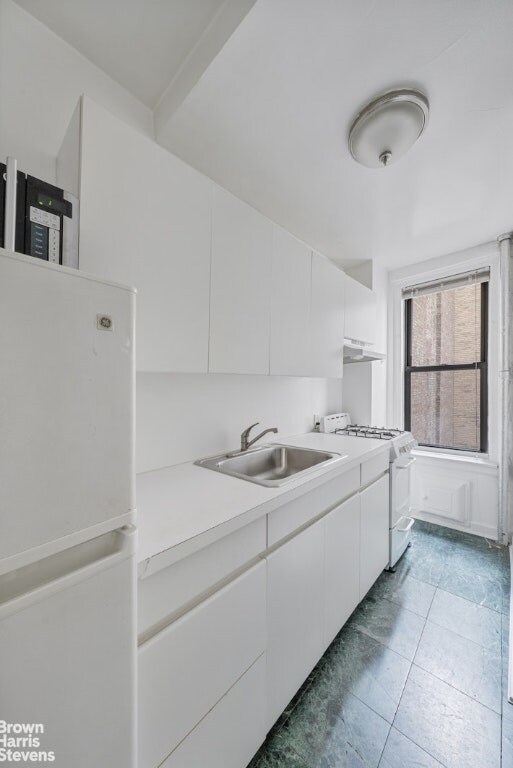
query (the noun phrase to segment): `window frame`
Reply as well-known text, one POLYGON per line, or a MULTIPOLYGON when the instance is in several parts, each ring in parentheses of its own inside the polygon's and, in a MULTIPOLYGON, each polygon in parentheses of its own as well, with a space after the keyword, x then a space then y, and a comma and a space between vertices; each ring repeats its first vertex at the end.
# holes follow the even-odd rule
POLYGON ((480 370, 480 446, 478 450, 453 446, 419 442, 419 446, 429 448, 466 453, 473 453, 486 454, 488 450, 488 321, 489 280, 481 282, 481 360, 470 363, 460 364, 448 364, 425 366, 412 366, 412 304, 413 298, 404 299, 404 389, 403 404, 404 426, 407 431, 411 431, 411 379, 413 373, 430 372, 444 372, 462 370, 480 370))

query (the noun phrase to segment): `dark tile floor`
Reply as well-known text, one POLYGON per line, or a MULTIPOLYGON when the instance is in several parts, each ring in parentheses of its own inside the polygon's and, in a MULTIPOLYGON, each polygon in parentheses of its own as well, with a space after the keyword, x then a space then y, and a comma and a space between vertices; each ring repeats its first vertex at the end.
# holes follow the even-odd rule
POLYGON ((508 550, 488 543, 484 539, 417 521, 414 528, 413 544, 401 560, 395 574, 383 573, 362 604, 358 607, 274 727, 249 768, 455 768, 513 768, 513 707, 506 700, 510 574, 508 550))

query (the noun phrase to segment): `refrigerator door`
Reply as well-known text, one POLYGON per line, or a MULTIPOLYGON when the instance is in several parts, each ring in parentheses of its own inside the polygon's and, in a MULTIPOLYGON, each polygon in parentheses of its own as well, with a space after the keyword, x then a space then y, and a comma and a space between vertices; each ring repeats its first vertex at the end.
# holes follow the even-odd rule
POLYGON ((134 315, 135 291, 106 283, 78 272, 27 257, 10 254, 0 249, 0 573, 128 523, 134 511, 134 315))
POLYGON ((18 731, 11 734, 15 738, 29 734, 40 743, 0 744, 0 748, 11 746, 14 750, 53 753, 54 760, 39 757, 38 765, 48 762, 59 768, 135 768, 136 743, 135 692, 136 668, 135 573, 135 529, 129 526, 0 577, 0 716, 7 723, 18 724, 18 731))

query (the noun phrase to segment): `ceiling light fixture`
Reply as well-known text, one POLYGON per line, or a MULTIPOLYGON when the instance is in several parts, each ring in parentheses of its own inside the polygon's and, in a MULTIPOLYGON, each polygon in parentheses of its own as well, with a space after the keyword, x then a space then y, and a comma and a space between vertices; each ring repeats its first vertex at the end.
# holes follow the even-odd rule
POLYGON ((349 131, 349 149, 354 159, 365 166, 373 168, 385 167, 395 162, 411 148, 422 134, 427 124, 429 109, 428 99, 421 93, 411 89, 398 89, 387 92, 367 104, 356 116, 349 131))

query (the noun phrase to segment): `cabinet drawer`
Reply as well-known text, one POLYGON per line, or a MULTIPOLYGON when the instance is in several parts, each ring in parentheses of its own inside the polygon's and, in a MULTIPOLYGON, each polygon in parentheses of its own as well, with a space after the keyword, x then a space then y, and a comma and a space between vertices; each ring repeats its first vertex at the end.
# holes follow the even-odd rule
POLYGON ((387 470, 389 469, 389 450, 383 450, 382 452, 366 461, 361 464, 361 486, 365 486, 377 479, 387 470))
POLYGON ((263 517, 174 564, 138 581, 138 632, 140 641, 175 613, 188 603, 216 585, 220 581, 259 555, 266 547, 266 521, 263 517))
POLYGON ((266 564, 261 562, 162 631, 140 647, 138 656, 139 688, 139 768, 156 768, 180 742, 199 722, 264 651, 266 642, 266 564))
POLYGON ((275 510, 268 515, 268 546, 271 546, 287 536, 318 515, 330 509, 357 491, 360 486, 360 467, 355 467, 318 487, 275 510))
POLYGON ((264 740, 266 734, 264 717, 265 713, 265 654, 263 654, 239 680, 162 764, 161 768, 245 768, 264 740))

